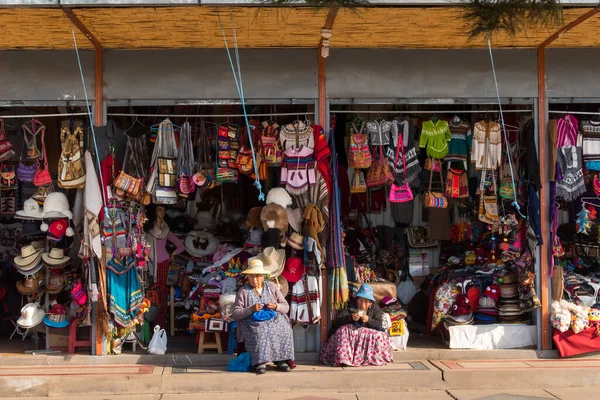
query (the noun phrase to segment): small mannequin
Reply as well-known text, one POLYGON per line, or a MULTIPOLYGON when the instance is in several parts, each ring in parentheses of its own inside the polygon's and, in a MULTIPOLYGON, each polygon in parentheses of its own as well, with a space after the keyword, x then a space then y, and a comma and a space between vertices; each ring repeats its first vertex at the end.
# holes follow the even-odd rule
POLYGON ((167 305, 168 289, 166 285, 168 274, 171 255, 181 254, 185 249, 184 244, 171 232, 165 219, 166 211, 165 207, 160 205, 150 205, 147 210, 148 222, 146 226, 147 239, 151 246, 151 258, 153 262, 154 268, 153 274, 156 288, 158 289, 160 304, 160 309, 155 323, 164 327, 164 318, 166 314, 167 305), (176 248, 170 255, 167 249, 167 242, 174 244, 176 248))

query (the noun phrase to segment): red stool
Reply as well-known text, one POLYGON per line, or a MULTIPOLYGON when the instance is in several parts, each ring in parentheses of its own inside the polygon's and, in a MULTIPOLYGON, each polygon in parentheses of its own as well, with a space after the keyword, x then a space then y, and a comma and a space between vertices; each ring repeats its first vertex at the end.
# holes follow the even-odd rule
POLYGON ((77 331, 79 324, 79 320, 76 318, 71 321, 69 329, 68 354, 75 354, 75 347, 92 347, 91 326, 90 327, 90 339, 86 340, 77 340, 77 331))

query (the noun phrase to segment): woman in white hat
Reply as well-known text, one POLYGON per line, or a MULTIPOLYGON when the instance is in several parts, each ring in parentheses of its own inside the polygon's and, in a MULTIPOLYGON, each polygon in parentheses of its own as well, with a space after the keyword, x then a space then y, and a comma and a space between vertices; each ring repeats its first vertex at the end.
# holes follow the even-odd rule
POLYGON ((239 321, 238 342, 245 341, 246 350, 250 353, 252 364, 257 374, 265 374, 267 362, 274 362, 281 371, 289 372, 293 364, 294 354, 293 334, 288 316, 289 306, 280 290, 275 283, 264 280, 269 275, 269 271, 265 269, 262 261, 257 258, 249 260, 249 267, 241 273, 248 277, 248 283, 242 286, 238 291, 232 315, 233 319, 239 321))

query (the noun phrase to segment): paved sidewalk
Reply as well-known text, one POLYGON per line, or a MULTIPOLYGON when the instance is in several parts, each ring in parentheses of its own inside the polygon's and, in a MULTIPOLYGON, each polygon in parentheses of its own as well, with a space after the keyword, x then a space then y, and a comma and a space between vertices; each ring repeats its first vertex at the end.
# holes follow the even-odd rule
MULTIPOLYGON (((346 393, 331 392, 305 393, 271 393, 267 394, 251 393, 240 393, 230 394, 224 393, 200 394, 175 394, 131 395, 124 396, 118 395, 85 396, 85 400, 211 400, 215 399, 222 400, 397 400, 401 399, 414 400, 549 400, 570 400, 597 399, 600 392, 600 387, 590 387, 586 388, 548 389, 500 389, 492 390, 488 389, 482 390, 475 389, 467 390, 437 390, 421 392, 368 392, 346 393)), ((47 400, 53 397, 4 397, 0 396, 3 400, 47 400)), ((61 400, 81 400, 81 396, 61 397, 61 400)))
POLYGON ((321 365, 299 365, 292 373, 283 373, 271 365, 266 375, 260 376, 250 373, 228 373, 225 366, 206 366, 190 363, 173 365, 76 365, 65 363, 58 365, 0 366, 0 399, 8 398, 35 399, 44 398, 88 400, 214 400, 429 400, 525 400, 556 399, 565 400, 600 399, 600 359, 585 359, 549 360, 538 359, 534 360, 486 360, 432 361, 422 360, 399 362, 380 367, 338 368, 321 365))

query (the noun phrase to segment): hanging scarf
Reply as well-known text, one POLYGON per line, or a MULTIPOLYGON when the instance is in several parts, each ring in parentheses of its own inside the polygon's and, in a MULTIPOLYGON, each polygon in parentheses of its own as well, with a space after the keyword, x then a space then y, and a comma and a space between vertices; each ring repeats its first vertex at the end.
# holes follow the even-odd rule
POLYGON ((191 129, 190 123, 186 121, 181 127, 180 140, 180 145, 178 154, 177 165, 177 178, 181 177, 182 175, 186 175, 190 176, 194 171, 195 160, 194 159, 194 154, 192 146, 191 129))
MULTIPOLYGON (((338 166, 337 153, 332 150, 331 165, 333 189, 330 213, 330 244, 329 248, 330 252, 330 303, 335 311, 344 308, 348 300, 349 295, 345 261, 343 246, 343 241, 341 221, 341 198, 338 181, 338 166)), ((330 133, 330 148, 335 150, 335 137, 333 128, 330 133)))

